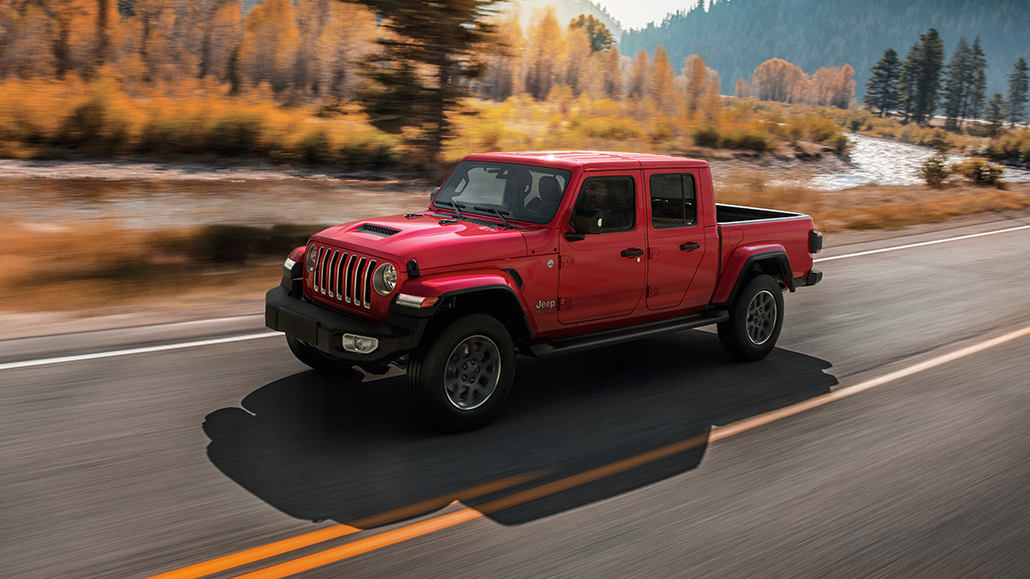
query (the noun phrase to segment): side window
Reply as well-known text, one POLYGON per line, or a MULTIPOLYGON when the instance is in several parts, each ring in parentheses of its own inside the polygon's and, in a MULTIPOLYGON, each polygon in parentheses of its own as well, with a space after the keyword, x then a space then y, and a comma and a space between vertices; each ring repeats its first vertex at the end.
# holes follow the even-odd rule
POLYGON ((601 212, 602 222, 601 233, 631 231, 635 225, 635 184, 633 178, 628 176, 604 176, 602 177, 592 177, 585 180, 582 186, 573 211, 573 215, 588 216, 601 212))
POLYGON ((693 176, 689 174, 655 174, 650 177, 651 212, 653 228, 664 228, 688 226, 696 223, 696 196, 693 176))

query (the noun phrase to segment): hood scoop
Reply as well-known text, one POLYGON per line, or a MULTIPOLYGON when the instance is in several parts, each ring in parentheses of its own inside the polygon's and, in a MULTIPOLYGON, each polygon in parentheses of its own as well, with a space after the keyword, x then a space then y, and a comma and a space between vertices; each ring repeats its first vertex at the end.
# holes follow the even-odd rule
POLYGON ((388 237, 400 232, 400 230, 380 225, 368 223, 363 223, 355 229, 358 231, 386 237, 388 237))

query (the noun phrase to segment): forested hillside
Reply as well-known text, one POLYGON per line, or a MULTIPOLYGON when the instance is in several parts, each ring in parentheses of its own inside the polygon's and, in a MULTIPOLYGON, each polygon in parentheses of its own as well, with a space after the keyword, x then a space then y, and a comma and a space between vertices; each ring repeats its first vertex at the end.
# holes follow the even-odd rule
POLYGON ((1030 59, 1030 3, 1025 0, 914 0, 902 2, 889 0, 714 0, 706 12, 703 5, 668 17, 661 24, 624 32, 620 44, 621 53, 631 55, 642 48, 651 53, 658 44, 666 48, 671 62, 678 63, 691 54, 699 54, 720 74, 722 93, 731 93, 738 78, 750 79, 755 67, 773 56, 801 66, 807 73, 822 67, 848 63, 855 68, 857 90, 861 96, 873 65, 888 47, 902 54, 930 27, 938 29, 949 56, 962 36, 971 42, 979 36, 988 64, 988 94, 1006 91, 1006 76, 1019 56, 1030 59))

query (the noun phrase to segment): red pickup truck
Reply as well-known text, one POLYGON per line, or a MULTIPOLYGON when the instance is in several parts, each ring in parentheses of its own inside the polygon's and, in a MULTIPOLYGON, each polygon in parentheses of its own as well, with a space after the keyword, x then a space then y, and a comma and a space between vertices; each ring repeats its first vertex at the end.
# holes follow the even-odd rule
POLYGON ((719 340, 735 359, 761 359, 774 348, 784 318, 782 291, 817 284, 823 275, 813 268, 811 254, 821 250, 822 238, 808 215, 715 203, 710 168, 705 161, 649 154, 594 152, 524 152, 468 155, 456 166, 424 211, 351 222, 327 228, 293 251, 284 264, 281 284, 266 294, 266 326, 284 332, 295 357, 315 369, 331 371, 355 367, 379 373, 391 362, 405 369, 412 400, 420 416, 443 430, 460 431, 484 426, 499 411, 513 384, 516 354, 540 356, 718 323, 719 340))

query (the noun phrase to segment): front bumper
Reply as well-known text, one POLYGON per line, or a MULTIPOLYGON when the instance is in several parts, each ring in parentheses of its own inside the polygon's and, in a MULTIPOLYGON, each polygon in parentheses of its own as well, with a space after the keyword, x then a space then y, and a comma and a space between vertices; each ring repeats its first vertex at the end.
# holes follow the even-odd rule
POLYGON ((393 313, 385 320, 368 320, 333 311, 295 297, 285 288, 280 286, 266 292, 265 325, 270 329, 281 331, 306 343, 331 356, 364 364, 379 364, 386 363, 413 350, 418 344, 429 321, 429 317, 414 317, 393 313), (344 350, 342 345, 343 335, 348 333, 378 339, 378 348, 367 355, 344 350))

